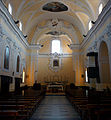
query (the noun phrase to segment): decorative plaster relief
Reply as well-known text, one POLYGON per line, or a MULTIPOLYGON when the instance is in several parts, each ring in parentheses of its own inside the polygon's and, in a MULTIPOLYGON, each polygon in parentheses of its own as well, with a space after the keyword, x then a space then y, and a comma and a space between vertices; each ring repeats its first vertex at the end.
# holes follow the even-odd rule
POLYGON ((30 49, 34 49, 39 50, 44 46, 40 44, 35 44, 37 45, 30 45, 30 49))
POLYGON ((99 50, 98 45, 99 41, 97 40, 96 40, 91 44, 93 45, 89 46, 88 50, 87 48, 87 53, 90 52, 98 52, 98 48, 99 50))
MULTIPOLYGON (((111 23, 108 25, 107 26, 104 30, 100 37, 98 39, 99 44, 103 41, 105 41, 110 48, 111 40, 111 23)), ((99 49, 99 48, 98 47, 98 49, 99 49)))
POLYGON ((110 24, 105 28, 107 29, 104 29, 103 33, 91 44, 93 45, 89 47, 87 51, 88 52, 98 52, 99 48, 99 44, 103 41, 107 41, 106 42, 108 45, 110 41, 111 42, 110 38, 111 36, 111 24, 110 24))
POLYGON ((80 49, 80 45, 78 44, 71 44, 67 46, 72 50, 76 49, 80 49))
POLYGON ((12 40, 8 37, 7 36, 6 41, 8 44, 9 45, 11 45, 12 40))
POLYGON ((61 69, 62 64, 61 59, 61 54, 59 54, 55 52, 56 53, 51 54, 53 53, 50 54, 49 67, 52 71, 57 72, 61 69))
POLYGON ((107 32, 106 33, 108 37, 111 37, 111 25, 110 23, 107 27, 107 32))
POLYGON ((0 42, 4 41, 2 40, 2 36, 0 36, 0 42))
POLYGON ((0 34, 2 34, 2 26, 0 24, 0 34))

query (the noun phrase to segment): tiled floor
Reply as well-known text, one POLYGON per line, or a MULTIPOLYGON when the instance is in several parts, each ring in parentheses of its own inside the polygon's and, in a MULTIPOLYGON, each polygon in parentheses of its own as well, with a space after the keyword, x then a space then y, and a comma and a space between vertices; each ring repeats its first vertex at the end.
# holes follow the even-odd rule
POLYGON ((45 98, 39 106, 36 111, 33 115, 31 119, 29 120, 81 120, 78 114, 77 113, 66 98, 65 96, 46 96, 45 98))

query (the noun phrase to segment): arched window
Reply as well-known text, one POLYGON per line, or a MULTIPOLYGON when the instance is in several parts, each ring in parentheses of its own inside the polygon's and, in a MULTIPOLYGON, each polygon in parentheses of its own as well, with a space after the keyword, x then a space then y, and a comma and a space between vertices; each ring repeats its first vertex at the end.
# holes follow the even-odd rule
POLYGON ((60 40, 52 40, 52 53, 56 53, 54 52, 60 53, 60 40))
POLYGON ((4 67, 5 69, 9 69, 9 55, 10 53, 8 45, 5 49, 4 58, 4 67))
POLYGON ((8 5, 8 10, 11 15, 12 15, 12 7, 10 3, 8 5))
POLYGON ((99 6, 99 15, 101 13, 103 8, 103 4, 101 3, 99 6))
POLYGON ((92 24, 90 20, 89 25, 89 31, 92 27, 92 24))
POLYGON ((22 83, 26 82, 25 81, 25 69, 23 69, 22 78, 22 83))
POLYGON ((19 24, 19 28, 22 32, 22 23, 20 22, 19 24))
POLYGON ((85 74, 85 81, 88 82, 88 76, 87 69, 86 67, 85 74))
POLYGON ((17 61, 16 72, 19 72, 20 64, 20 58, 21 57, 17 56, 17 61))

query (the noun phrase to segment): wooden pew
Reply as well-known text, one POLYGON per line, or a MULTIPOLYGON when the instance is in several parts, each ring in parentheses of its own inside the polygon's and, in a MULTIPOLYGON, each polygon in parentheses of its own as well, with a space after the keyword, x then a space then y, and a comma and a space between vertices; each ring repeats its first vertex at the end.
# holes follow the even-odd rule
POLYGON ((83 120, 111 120, 110 113, 111 115, 111 95, 107 94, 106 95, 108 96, 105 96, 105 94, 103 94, 103 92, 92 90, 91 92, 89 89, 88 93, 89 93, 88 97, 84 95, 80 96, 78 91, 78 94, 77 92, 77 88, 76 91, 76 95, 73 94, 75 94, 75 90, 73 90, 75 89, 71 90, 68 88, 67 92, 66 90, 66 95, 68 99, 71 103, 76 109, 77 111, 80 115, 82 119, 83 120), (109 116, 105 118, 104 116, 109 116), (102 116, 104 117, 101 117, 102 116))
POLYGON ((3 120, 16 120, 16 118, 19 114, 18 111, 14 110, 2 110, 4 111, 0 111, 0 119, 3 120))
POLYGON ((37 91, 31 90, 33 89, 29 89, 24 92, 27 92, 23 95, 17 95, 13 94, 9 95, 0 96, 0 109, 1 113, 0 120, 16 120, 14 119, 18 120, 21 119, 19 120, 24 120, 29 119, 32 115, 33 113, 36 109, 40 103, 43 98, 44 98, 45 92, 44 90, 37 91), (7 113, 8 111, 7 115, 5 115, 7 110, 7 113), (16 113, 18 114, 15 114, 16 113), (17 117, 14 117, 15 116, 17 117))

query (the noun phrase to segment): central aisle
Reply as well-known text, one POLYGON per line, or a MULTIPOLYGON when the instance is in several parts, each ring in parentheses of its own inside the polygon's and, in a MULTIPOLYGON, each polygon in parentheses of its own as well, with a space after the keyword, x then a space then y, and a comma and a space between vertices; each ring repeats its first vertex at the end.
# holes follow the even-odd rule
POLYGON ((69 102, 65 96, 46 96, 44 100, 41 103, 35 112, 30 120, 80 120, 80 118, 76 111, 74 109, 69 102))

